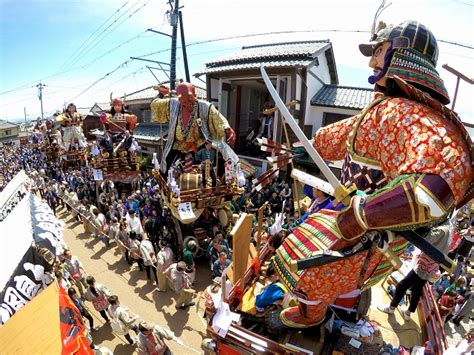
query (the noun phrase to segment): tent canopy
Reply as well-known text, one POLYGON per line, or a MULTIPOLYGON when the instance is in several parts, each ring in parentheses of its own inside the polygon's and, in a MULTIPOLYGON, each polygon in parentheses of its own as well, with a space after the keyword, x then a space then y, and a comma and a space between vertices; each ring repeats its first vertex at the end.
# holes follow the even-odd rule
POLYGON ((4 325, 0 329, 0 348, 2 353, 7 354, 61 354, 62 350, 62 345, 58 304, 59 296, 58 288, 54 282, 46 289, 30 301, 26 306, 22 308, 4 325))

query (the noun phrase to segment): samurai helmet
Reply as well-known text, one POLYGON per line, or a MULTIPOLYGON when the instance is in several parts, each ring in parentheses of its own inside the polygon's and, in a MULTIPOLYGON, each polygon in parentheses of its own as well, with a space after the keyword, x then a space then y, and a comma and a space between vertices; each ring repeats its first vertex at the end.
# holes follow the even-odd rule
POLYGON ((117 104, 121 104, 123 107, 124 103, 123 100, 119 97, 115 98, 114 98, 112 102, 112 104, 113 106, 117 104))
MULTIPOLYGON (((386 66, 383 71, 388 78, 397 76, 411 83, 427 92, 434 98, 444 104, 448 104, 450 100, 443 81, 435 68, 437 63, 439 51, 436 39, 432 32, 425 26, 416 21, 405 21, 397 25, 386 25, 382 20, 372 34, 370 42, 359 45, 359 49, 364 56, 370 57, 376 45, 383 42, 391 42, 390 55, 392 56, 387 61, 386 66)), ((373 79, 369 78, 369 82, 372 83, 373 79)))

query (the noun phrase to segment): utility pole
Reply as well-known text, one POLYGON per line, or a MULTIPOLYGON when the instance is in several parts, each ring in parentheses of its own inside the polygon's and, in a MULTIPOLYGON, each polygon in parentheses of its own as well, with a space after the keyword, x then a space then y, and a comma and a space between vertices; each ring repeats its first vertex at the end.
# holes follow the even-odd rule
POLYGON ((184 30, 182 18, 182 13, 183 12, 179 11, 179 20, 181 39, 181 45, 183 53, 183 59, 184 63, 185 71, 186 82, 190 83, 190 78, 188 64, 186 48, 184 30))
POLYGON ((177 33, 177 29, 179 18, 179 0, 174 0, 174 7, 171 3, 172 0, 168 0, 171 7, 170 16, 169 22, 172 27, 171 49, 170 70, 170 89, 173 90, 175 89, 176 75, 176 51, 177 33))
POLYGON ((41 105, 41 119, 44 120, 43 105, 43 97, 42 92, 43 88, 47 85, 40 83, 35 86, 38 87, 39 93, 38 92, 38 97, 40 101, 41 105))

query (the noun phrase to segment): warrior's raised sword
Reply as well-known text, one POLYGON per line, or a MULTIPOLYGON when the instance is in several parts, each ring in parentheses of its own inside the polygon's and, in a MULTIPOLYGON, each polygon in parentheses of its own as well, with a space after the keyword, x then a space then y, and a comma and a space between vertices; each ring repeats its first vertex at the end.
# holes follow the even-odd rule
MULTIPOLYGON (((260 68, 264 82, 276 105, 282 114, 284 119, 293 131, 317 166, 328 181, 330 185, 334 188, 334 196, 336 200, 344 203, 347 207, 350 203, 351 195, 355 190, 355 187, 349 188, 345 187, 336 177, 302 131, 275 89, 263 65, 260 68)), ((400 234, 411 243, 417 247, 434 261, 440 264, 446 270, 452 270, 456 267, 453 261, 422 237, 418 235, 413 231, 406 231, 396 232, 400 234)))
POLYGON ((330 184, 334 189, 334 196, 336 200, 343 202, 346 206, 350 204, 351 194, 356 188, 349 189, 342 185, 323 159, 309 141, 290 113, 288 109, 280 97, 267 74, 263 65, 261 65, 261 73, 264 81, 276 105, 283 115, 284 119, 293 131, 306 150, 330 184))

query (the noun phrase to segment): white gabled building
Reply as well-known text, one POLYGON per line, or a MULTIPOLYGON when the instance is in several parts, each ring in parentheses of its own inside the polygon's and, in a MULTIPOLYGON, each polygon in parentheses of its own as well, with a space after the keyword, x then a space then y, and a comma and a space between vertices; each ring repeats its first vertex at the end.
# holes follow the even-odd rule
MULTIPOLYGON (((264 65, 274 85, 284 101, 297 100, 298 104, 289 109, 309 139, 320 127, 338 120, 358 113, 373 97, 373 89, 340 87, 332 45, 329 40, 275 43, 244 47, 239 51, 207 63, 205 69, 195 74, 196 78, 205 75, 209 102, 213 102, 226 117, 238 136, 236 149, 239 154, 245 156, 250 153, 246 150, 246 138, 254 128, 262 113, 264 102, 272 101, 260 73, 260 65, 264 65)), ((282 141, 282 126, 277 112, 273 121, 273 138, 278 141, 282 141)), ((251 161, 258 166, 258 158, 251 161)), ((293 135, 292 142, 297 141, 293 135)))

